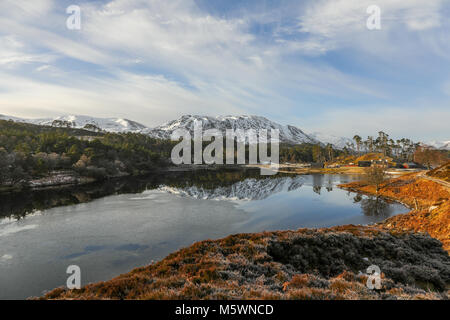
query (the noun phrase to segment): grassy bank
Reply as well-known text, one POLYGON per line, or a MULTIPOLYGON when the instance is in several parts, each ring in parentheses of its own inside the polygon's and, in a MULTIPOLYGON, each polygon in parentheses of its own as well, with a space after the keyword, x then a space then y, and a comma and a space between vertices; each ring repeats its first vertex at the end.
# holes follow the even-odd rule
MULTIPOLYGON (((384 227, 397 230, 409 230, 417 232, 425 232, 442 242, 445 249, 450 252, 450 189, 447 185, 446 181, 449 175, 448 164, 437 170, 426 173, 413 173, 389 180, 382 184, 380 189, 378 195, 399 201, 409 206, 413 210, 408 213, 395 216, 382 223, 384 227), (434 173, 440 177, 437 178, 434 173)), ((364 182, 360 181, 339 186, 341 187, 350 190, 371 194, 377 194, 375 187, 364 182)))
POLYGON ((345 226, 326 229, 303 229, 296 231, 272 232, 233 235, 223 239, 202 241, 172 254, 157 263, 137 269, 108 281, 88 285, 79 290, 56 289, 45 295, 44 299, 439 299, 448 298, 447 288, 450 283, 450 259, 438 241, 426 235, 406 232, 387 231, 380 227, 345 226), (382 269, 382 290, 370 290, 366 285, 368 277, 364 272, 373 263, 382 269))

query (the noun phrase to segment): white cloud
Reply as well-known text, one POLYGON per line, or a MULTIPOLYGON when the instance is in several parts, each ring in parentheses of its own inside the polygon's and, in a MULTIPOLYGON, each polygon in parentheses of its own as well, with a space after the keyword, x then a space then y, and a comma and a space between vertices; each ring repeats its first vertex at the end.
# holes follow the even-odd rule
POLYGON ((422 31, 441 26, 441 18, 440 12, 445 0, 430 0, 426 1, 418 0, 346 0, 321 0, 312 2, 300 16, 299 31, 309 35, 307 50, 314 48, 320 53, 340 47, 347 46, 361 47, 361 42, 367 41, 369 34, 378 32, 377 40, 383 40, 381 31, 369 31, 366 27, 366 22, 369 16, 365 10, 371 5, 378 5, 381 10, 381 25, 383 33, 404 33, 408 30, 417 31, 422 31))
POLYGON ((44 65, 40 66, 35 69, 36 71, 41 72, 49 69, 52 67, 49 65, 44 65))
MULTIPOLYGON (((59 70, 58 76, 62 78, 58 85, 52 84, 52 79, 43 78, 26 81, 29 92, 6 86, 11 91, 2 93, 2 107, 12 106, 26 110, 31 105, 47 110, 77 112, 83 108, 104 114, 108 112, 115 114, 126 108, 139 120, 144 113, 154 123, 156 117, 150 117, 150 111, 158 111, 165 120, 183 113, 197 112, 214 114, 233 111, 260 113, 262 108, 284 110, 294 107, 295 103, 278 92, 280 87, 296 90, 332 94, 334 88, 340 88, 336 94, 340 96, 359 94, 378 96, 376 89, 364 85, 361 80, 344 74, 330 67, 312 67, 300 60, 293 66, 284 62, 282 56, 286 51, 260 44, 249 30, 248 20, 240 18, 223 19, 201 12, 192 0, 168 1, 114 0, 105 5, 82 3, 82 30, 78 32, 54 29, 49 29, 47 25, 38 26, 34 23, 20 24, 7 17, 0 17, 0 26, 13 31, 26 41, 27 45, 51 52, 60 60, 69 57, 94 64, 110 73, 109 77, 87 74, 73 70, 59 70), (137 63, 143 68, 161 70, 149 73, 125 71, 126 67, 137 63), (180 80, 172 80, 157 78, 160 73, 174 74, 180 80)), ((34 71, 49 71, 49 61, 36 59, 41 63, 34 71)), ((50 17, 58 21, 64 21, 64 15, 51 13, 50 17)), ((15 76, 9 80, 21 82, 28 79, 15 76)))
POLYGON ((168 80, 162 76, 140 76, 124 72, 117 74, 116 80, 88 79, 76 79, 69 85, 63 83, 59 84, 33 80, 0 72, 0 87, 4 90, 0 91, 0 112, 21 116, 29 116, 29 106, 39 106, 32 116, 62 115, 69 112, 107 117, 112 114, 137 120, 149 125, 157 125, 167 120, 167 117, 176 117, 180 111, 184 113, 203 113, 207 110, 211 110, 211 105, 215 105, 222 110, 228 110, 233 113, 240 113, 244 112, 226 101, 217 106, 208 96, 199 96, 182 87, 175 82, 168 80))
POLYGON ((375 1, 371 0, 321 0, 312 2, 301 17, 300 25, 301 31, 325 37, 334 37, 346 33, 358 31, 366 31, 366 22, 369 15, 366 10, 369 6, 374 5, 378 6, 381 10, 381 18, 389 28, 397 27, 400 25, 405 25, 414 30, 423 30, 428 28, 439 27, 441 18, 440 10, 444 3, 444 0, 430 0, 426 1, 418 0, 379 0, 375 1))
POLYGON ((54 58, 50 55, 46 54, 36 54, 32 52, 28 52, 24 43, 20 41, 16 37, 12 35, 6 36, 0 36, 0 67, 13 68, 22 64, 44 62, 49 62, 54 58))
POLYGON ((54 6, 55 2, 54 0, 34 0, 30 1, 24 0, 3 0, 0 4, 0 12, 6 13, 11 18, 18 20, 30 22, 30 19, 37 21, 50 13, 54 6))
MULTIPOLYGON (((247 113, 269 115, 292 119, 291 115, 316 113, 318 119, 324 116, 319 102, 311 106, 308 101, 321 100, 382 99, 388 104, 396 93, 396 83, 352 71, 347 72, 322 57, 331 51, 350 50, 348 57, 367 70, 384 68, 393 73, 398 71, 391 66, 403 65, 404 70, 421 68, 422 57, 436 55, 448 59, 450 44, 448 32, 440 10, 443 0, 376 0, 325 0, 302 2, 292 1, 288 9, 273 11, 218 16, 202 11, 193 0, 117 0, 106 2, 83 1, 77 4, 82 8, 82 28, 79 32, 65 29, 66 12, 60 2, 48 0, 17 0, 0 2, 0 30, 9 32, 0 37, 0 112, 22 116, 73 113, 83 113, 95 116, 122 116, 155 125, 184 113, 217 114, 247 113), (372 33, 366 29, 367 9, 368 4, 378 4, 382 11, 382 31, 372 33), (254 24, 278 25, 265 33, 253 32, 254 24), (284 24, 286 16, 295 18, 284 24)), ((326 125, 342 130, 350 128, 345 126, 329 121, 326 125)), ((368 117, 360 110, 360 120, 368 117)))

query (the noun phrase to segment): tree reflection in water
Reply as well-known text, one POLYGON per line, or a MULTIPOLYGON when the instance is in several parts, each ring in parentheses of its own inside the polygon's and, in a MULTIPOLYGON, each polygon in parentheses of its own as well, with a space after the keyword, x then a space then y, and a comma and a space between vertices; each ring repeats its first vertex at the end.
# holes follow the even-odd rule
MULTIPOLYGON (((358 203, 363 199, 361 194, 358 194, 354 196, 353 201, 354 203, 358 203)), ((350 192, 348 192, 347 195, 350 195, 350 192)))
POLYGON ((313 186, 313 191, 318 194, 319 194, 320 196, 321 192, 322 187, 320 186, 313 186))
POLYGON ((360 202, 361 208, 364 214, 364 215, 372 217, 381 217, 386 218, 390 217, 393 211, 392 207, 386 200, 379 197, 367 197, 369 198, 361 199, 360 202))
MULTIPOLYGON (((110 195, 128 193, 141 193, 147 190, 157 189, 161 186, 167 186, 184 190, 190 190, 193 186, 202 191, 207 195, 213 195, 216 190, 221 192, 232 191, 236 193, 245 192, 244 197, 248 197, 249 188, 241 188, 239 183, 247 179, 254 180, 274 180, 286 178, 290 180, 289 192, 299 189, 304 184, 302 179, 293 180, 291 174, 279 174, 275 176, 265 177, 260 176, 259 168, 244 170, 220 170, 216 171, 202 170, 183 172, 167 172, 159 174, 154 174, 144 177, 133 177, 109 180, 92 184, 35 190, 27 190, 15 193, 0 193, 0 218, 11 218, 19 220, 38 209, 42 211, 51 208, 89 202, 110 195)), ((359 194, 354 195, 348 191, 349 198, 353 196, 353 202, 360 204, 364 215, 371 217, 389 217, 395 209, 383 198, 368 198, 359 194)), ((333 176, 328 176, 326 180, 323 175, 312 175, 313 191, 320 195, 323 188, 330 193, 333 189, 333 176)), ((260 199, 276 192, 284 184, 276 183, 253 183, 254 190, 260 199), (275 189, 267 189, 270 187, 275 189)))
MULTIPOLYGON (((21 192, 7 193, 0 193, 0 219, 5 218, 11 218, 19 220, 32 213, 38 210, 45 210, 51 208, 89 202, 109 195, 129 193, 141 193, 146 190, 156 189, 161 185, 166 185, 179 188, 188 187, 193 185, 208 189, 213 189, 219 186, 227 186, 248 178, 261 179, 266 177, 260 175, 259 169, 235 169, 211 171, 212 170, 200 170, 173 172, 154 173, 147 176, 135 177, 128 177, 117 179, 113 179, 85 185, 65 186, 35 190, 25 190, 21 192)), ((280 174, 276 176, 269 176, 270 179, 283 175, 280 174)))

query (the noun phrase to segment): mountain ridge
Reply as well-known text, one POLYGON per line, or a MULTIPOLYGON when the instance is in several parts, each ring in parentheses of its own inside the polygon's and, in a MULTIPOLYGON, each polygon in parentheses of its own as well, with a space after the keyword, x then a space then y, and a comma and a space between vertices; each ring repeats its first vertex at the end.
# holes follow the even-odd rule
POLYGON ((203 130, 214 129, 219 129, 224 135, 227 129, 239 129, 246 130, 253 129, 257 130, 266 129, 270 134, 270 129, 278 129, 280 133, 279 138, 281 143, 290 143, 294 144, 309 143, 320 143, 318 141, 308 135, 300 129, 294 126, 288 125, 282 125, 261 116, 250 115, 230 116, 217 116, 217 117, 193 115, 184 115, 177 119, 169 121, 161 125, 147 131, 146 133, 152 136, 159 138, 169 139, 173 132, 178 129, 183 129, 189 131, 191 135, 193 135, 194 127, 194 121, 201 121, 203 126, 203 130))
MULTIPOLYGON (((116 133, 122 133, 129 132, 146 134, 154 138, 169 139, 173 131, 180 129, 187 129, 193 136, 193 126, 194 120, 198 120, 202 121, 204 130, 211 129, 218 129, 224 133, 226 129, 241 129, 245 130, 252 129, 267 129, 270 134, 270 129, 280 129, 280 142, 284 143, 295 144, 309 143, 325 145, 329 143, 338 149, 342 149, 354 141, 351 138, 335 136, 321 132, 314 132, 308 133, 293 125, 283 125, 268 119, 262 116, 252 115, 243 115, 235 116, 231 115, 219 116, 183 115, 177 119, 168 121, 161 125, 152 128, 135 121, 123 118, 101 118, 82 115, 64 115, 56 117, 29 119, 0 114, 0 120, 10 120, 19 122, 58 127, 68 127, 93 131, 104 131, 116 133)), ((450 150, 450 140, 445 141, 438 141, 422 142, 422 144, 441 150, 450 150)))
POLYGON ((146 126, 134 121, 122 118, 99 118, 81 115, 65 115, 52 118, 45 118, 27 119, 0 114, 0 120, 8 120, 39 125, 58 127, 66 127, 80 129, 84 129, 92 131, 103 130, 109 132, 119 133, 126 132, 132 132, 139 133, 148 127, 146 126))

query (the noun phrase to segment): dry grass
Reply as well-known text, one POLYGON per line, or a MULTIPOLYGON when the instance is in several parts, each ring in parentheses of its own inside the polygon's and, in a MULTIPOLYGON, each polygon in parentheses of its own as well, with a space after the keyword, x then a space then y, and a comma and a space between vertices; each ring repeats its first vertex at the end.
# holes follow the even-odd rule
POLYGON ((360 161, 369 161, 374 160, 385 159, 389 161, 390 162, 392 162, 393 159, 389 157, 384 156, 382 153, 369 153, 361 156, 356 159, 356 163, 360 161))
MULTIPOLYGON (((385 182, 379 191, 379 195, 402 202, 414 209, 406 214, 395 216, 382 223, 385 227, 395 230, 411 230, 417 232, 426 232, 443 243, 445 249, 450 252, 450 189, 436 182, 425 179, 418 173, 412 173, 385 182)), ((363 182, 355 182, 340 186, 344 188, 370 194, 376 194, 375 187, 363 182)))
POLYGON ((328 229, 288 231, 233 235, 220 240, 200 242, 170 255, 158 263, 137 269, 108 281, 88 285, 79 290, 56 289, 45 295, 44 299, 416 299, 420 298, 433 299, 449 298, 445 288, 450 281, 450 262, 448 254, 443 250, 440 243, 428 236, 405 233, 390 233, 380 227, 343 226, 328 229), (386 274, 382 281, 383 289, 371 290, 366 287, 367 276, 363 274, 369 264, 378 264, 386 274), (416 282, 427 283, 435 291, 430 291, 417 286, 416 282))
POLYGON ((427 175, 436 178, 441 179, 445 181, 450 182, 450 162, 445 163, 447 164, 442 165, 442 166, 428 172, 427 175))

